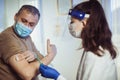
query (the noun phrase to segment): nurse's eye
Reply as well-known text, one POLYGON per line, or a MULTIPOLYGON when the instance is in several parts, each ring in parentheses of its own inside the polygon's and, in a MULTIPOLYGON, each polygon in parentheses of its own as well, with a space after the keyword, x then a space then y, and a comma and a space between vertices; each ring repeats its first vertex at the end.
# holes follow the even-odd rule
POLYGON ((71 21, 70 24, 71 24, 75 22, 71 21))

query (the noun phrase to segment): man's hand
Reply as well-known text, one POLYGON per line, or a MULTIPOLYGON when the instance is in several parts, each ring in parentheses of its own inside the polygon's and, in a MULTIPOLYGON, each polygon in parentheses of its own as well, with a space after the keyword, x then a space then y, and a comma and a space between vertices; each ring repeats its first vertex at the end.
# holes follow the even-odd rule
POLYGON ((47 43, 47 51, 48 55, 50 55, 55 56, 57 52, 56 46, 54 44, 50 44, 50 40, 48 38, 47 43))
POLYGON ((29 51, 25 51, 25 52, 21 54, 17 54, 16 56, 16 60, 19 61, 23 60, 24 59, 25 59, 29 62, 34 61, 36 57, 36 54, 33 52, 29 51))
POLYGON ((25 58, 28 62, 34 61, 37 55, 33 52, 29 51, 25 51, 23 54, 25 58))

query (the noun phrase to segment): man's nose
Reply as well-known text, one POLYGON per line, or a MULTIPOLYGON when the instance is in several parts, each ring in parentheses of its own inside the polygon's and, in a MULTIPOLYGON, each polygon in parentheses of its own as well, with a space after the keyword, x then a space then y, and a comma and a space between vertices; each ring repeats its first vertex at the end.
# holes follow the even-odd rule
POLYGON ((25 23, 25 26, 30 27, 29 23, 27 23, 29 22, 25 23))

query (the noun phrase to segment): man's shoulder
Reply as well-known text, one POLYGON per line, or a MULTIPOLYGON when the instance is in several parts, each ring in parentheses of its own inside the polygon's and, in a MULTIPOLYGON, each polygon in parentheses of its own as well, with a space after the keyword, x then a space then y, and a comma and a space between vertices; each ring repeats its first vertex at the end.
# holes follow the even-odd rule
POLYGON ((3 33, 13 28, 11 27, 13 26, 11 26, 6 28, 0 33, 3 33))
POLYGON ((13 31, 12 27, 9 27, 7 28, 3 31, 0 33, 0 38, 10 37, 10 36, 14 35, 14 31, 13 31))
POLYGON ((12 27, 9 27, 7 28, 3 31, 0 33, 0 35, 4 35, 8 34, 13 33, 12 27))

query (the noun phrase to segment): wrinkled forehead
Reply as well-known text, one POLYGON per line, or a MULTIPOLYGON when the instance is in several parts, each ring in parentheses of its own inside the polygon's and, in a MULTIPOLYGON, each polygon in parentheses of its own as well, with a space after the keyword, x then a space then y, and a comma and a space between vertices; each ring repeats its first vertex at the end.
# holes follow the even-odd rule
POLYGON ((26 10, 22 10, 19 15, 21 16, 22 14, 22 16, 25 15, 30 15, 35 17, 38 18, 38 14, 35 14, 25 9, 26 10))
POLYGON ((22 17, 28 17, 38 20, 39 19, 37 14, 34 14, 26 10, 23 10, 20 14, 19 16, 22 17))
POLYGON ((37 14, 34 14, 26 10, 23 10, 23 12, 22 10, 18 16, 19 18, 23 18, 30 21, 31 22, 38 22, 39 19, 37 14))

